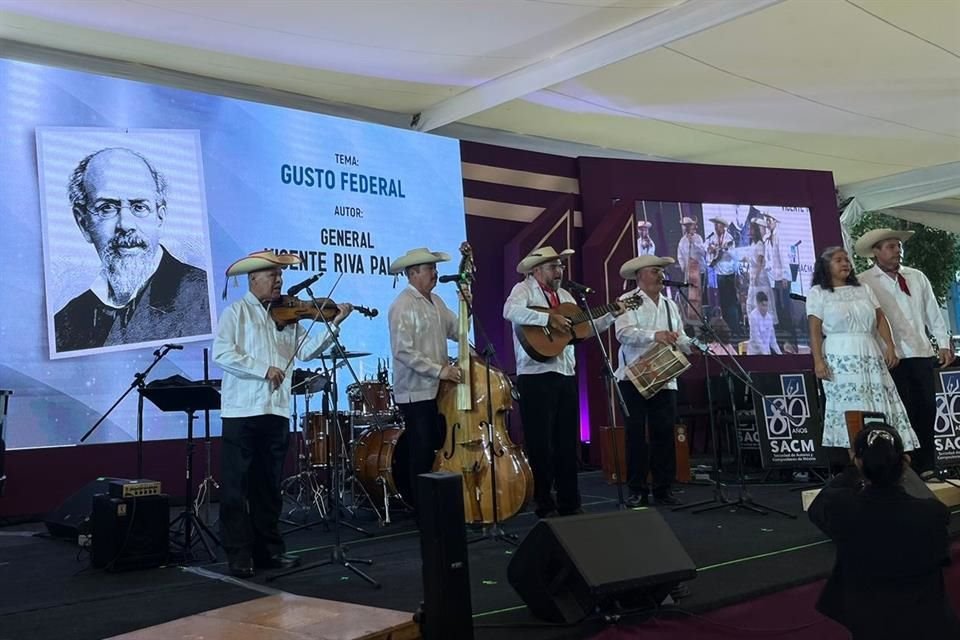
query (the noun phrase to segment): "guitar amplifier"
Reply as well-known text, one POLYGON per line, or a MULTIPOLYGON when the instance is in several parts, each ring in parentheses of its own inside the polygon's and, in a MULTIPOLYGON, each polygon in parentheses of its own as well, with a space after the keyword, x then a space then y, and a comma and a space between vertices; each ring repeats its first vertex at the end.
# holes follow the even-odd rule
POLYGON ((166 561, 169 545, 169 497, 163 494, 139 497, 116 497, 106 494, 96 494, 93 499, 93 507, 91 521, 91 553, 93 566, 110 571, 158 567, 166 561))

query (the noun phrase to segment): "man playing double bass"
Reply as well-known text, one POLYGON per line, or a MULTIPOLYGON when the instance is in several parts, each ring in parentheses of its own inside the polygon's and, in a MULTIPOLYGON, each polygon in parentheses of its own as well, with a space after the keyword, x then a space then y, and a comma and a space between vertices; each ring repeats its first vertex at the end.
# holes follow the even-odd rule
MULTIPOLYGON (((575 375, 575 360, 574 347, 568 344, 559 356, 542 361, 533 360, 524 349, 514 331, 514 347, 517 363, 517 386, 520 396, 520 407, 524 436, 524 444, 534 476, 534 495, 536 514, 541 518, 582 513, 577 476, 579 429, 578 393, 575 375), (556 499, 552 492, 555 485, 556 499)), ((563 303, 577 303, 566 289, 561 288, 564 266, 561 260, 573 254, 569 249, 557 253, 552 247, 546 246, 534 250, 518 264, 517 271, 526 278, 514 286, 504 306, 503 317, 517 326, 547 326, 556 331, 571 331, 571 320, 558 313, 539 311, 529 307, 556 307, 563 303)), ((596 319, 597 330, 604 331, 614 322, 614 313, 596 319)), ((618 314, 625 308, 621 305, 618 314)))
POLYGON ((657 504, 676 505, 681 502, 670 491, 676 475, 676 462, 673 430, 676 419, 677 384, 674 378, 650 398, 644 398, 627 376, 628 367, 657 344, 675 346, 685 353, 690 353, 690 339, 683 333, 680 314, 676 303, 663 294, 664 267, 674 263, 671 257, 641 256, 625 262, 619 272, 623 279, 636 281, 637 289, 624 294, 621 299, 639 295, 643 301, 639 306, 624 313, 616 321, 616 336, 621 345, 618 358, 619 366, 615 374, 630 415, 625 421, 628 485, 630 494, 625 503, 631 507, 649 505, 648 472, 652 472, 654 498, 657 504), (649 446, 647 440, 647 429, 649 429, 649 446))
POLYGON ((394 399, 404 418, 404 437, 410 457, 404 498, 409 505, 415 506, 416 479, 418 475, 429 472, 433 466, 435 451, 442 443, 442 428, 437 401, 440 380, 459 383, 463 375, 459 367, 449 363, 447 340, 457 340, 458 318, 433 291, 438 281, 436 263, 450 261, 450 256, 442 252, 432 252, 425 248, 417 248, 396 259, 390 266, 389 273, 393 275, 405 274, 409 284, 397 297, 389 309, 388 318, 392 356, 394 361, 394 399))

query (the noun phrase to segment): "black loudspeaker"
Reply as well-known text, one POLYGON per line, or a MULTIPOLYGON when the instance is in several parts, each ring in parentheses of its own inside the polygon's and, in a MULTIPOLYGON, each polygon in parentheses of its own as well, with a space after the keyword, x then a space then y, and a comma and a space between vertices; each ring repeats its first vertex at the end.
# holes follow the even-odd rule
POLYGON ((418 476, 418 514, 420 530, 424 600, 420 622, 423 640, 473 640, 472 612, 462 486, 462 478, 459 474, 445 473, 427 473, 418 476))
POLYGON ((93 499, 93 507, 91 523, 91 553, 93 566, 110 570, 140 569, 160 566, 166 560, 169 547, 169 497, 164 494, 131 498, 115 498, 105 494, 96 494, 93 499))
POLYGON ((653 608, 661 603, 675 586, 696 576, 696 567, 659 513, 650 509, 545 519, 538 522, 518 547, 508 567, 508 580, 535 616, 551 622, 575 623, 582 620, 593 611, 605 609, 615 601, 621 609, 653 608))
POLYGON ((82 527, 84 533, 88 531, 89 522, 94 494, 109 493, 109 482, 120 479, 112 478, 97 478, 69 497, 55 510, 48 514, 45 519, 45 523, 50 534, 56 537, 77 538, 82 527))

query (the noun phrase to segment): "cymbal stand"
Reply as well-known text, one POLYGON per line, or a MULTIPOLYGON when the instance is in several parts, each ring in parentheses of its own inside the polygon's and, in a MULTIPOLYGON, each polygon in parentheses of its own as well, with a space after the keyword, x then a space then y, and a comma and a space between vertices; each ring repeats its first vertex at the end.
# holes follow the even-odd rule
MULTIPOLYGON (((324 499, 325 488, 311 462, 306 440, 307 435, 305 423, 301 423, 300 430, 301 437, 297 438, 298 444, 298 473, 285 479, 281 484, 282 495, 292 497, 295 505, 287 513, 287 519, 280 519, 283 524, 294 525, 293 528, 283 531, 281 535, 287 535, 296 531, 310 528, 319 523, 310 521, 310 510, 315 508, 320 517, 320 522, 329 531, 328 519, 324 499), (299 523, 291 519, 296 511, 305 512, 304 522, 299 523)), ((319 379, 322 383, 319 388, 324 389, 328 384, 323 373, 318 373, 307 378, 295 386, 304 386, 305 420, 310 420, 310 399, 315 381, 319 379)), ((294 427, 296 431, 297 418, 295 409, 294 427)), ((296 407, 295 395, 293 400, 296 407)))
MULTIPOLYGON (((356 564, 372 565, 373 560, 348 557, 346 548, 342 545, 339 525, 343 524, 363 533, 367 532, 348 523, 342 523, 340 516, 340 490, 338 478, 338 456, 334 456, 333 460, 331 493, 332 501, 331 507, 334 539, 330 555, 327 559, 268 576, 266 580, 270 582, 277 579, 323 566, 339 564, 352 572, 375 588, 380 588, 381 584, 356 566, 356 564)), ((327 394, 330 399, 333 414, 337 416, 337 354, 343 354, 345 351, 332 324, 321 313, 318 314, 323 321, 334 344, 329 390, 327 394)), ((316 306, 316 297, 308 286, 306 290, 316 306)), ((347 367, 355 377, 352 367, 347 362, 347 367)), ((328 295, 324 302, 331 299, 328 295)))
MULTIPOLYGON (((212 442, 210 434, 210 409, 204 409, 204 433, 205 467, 206 475, 200 483, 194 503, 194 511, 198 514, 202 513, 202 519, 206 524, 210 524, 210 516, 211 496, 214 490, 218 490, 220 486, 212 475, 212 442)), ((209 385, 209 349, 203 348, 204 383, 209 385)))

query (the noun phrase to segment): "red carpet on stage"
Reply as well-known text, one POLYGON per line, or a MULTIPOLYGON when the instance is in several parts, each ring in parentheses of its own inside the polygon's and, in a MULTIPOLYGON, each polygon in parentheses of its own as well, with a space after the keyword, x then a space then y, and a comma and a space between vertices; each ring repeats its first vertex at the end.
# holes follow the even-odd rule
MULTIPOLYGON (((815 582, 726 607, 701 615, 687 615, 676 613, 635 625, 625 622, 618 626, 613 626, 594 636, 592 640, 623 640, 641 637, 645 640, 739 640, 745 638, 776 638, 780 640, 847 640, 850 636, 845 628, 817 612, 814 607, 825 580, 815 582)), ((946 588, 955 611, 960 611, 960 541, 951 546, 952 563, 945 571, 946 588)), ((695 588, 696 581, 692 581, 691 588, 695 588)))

